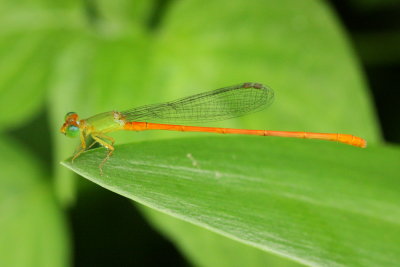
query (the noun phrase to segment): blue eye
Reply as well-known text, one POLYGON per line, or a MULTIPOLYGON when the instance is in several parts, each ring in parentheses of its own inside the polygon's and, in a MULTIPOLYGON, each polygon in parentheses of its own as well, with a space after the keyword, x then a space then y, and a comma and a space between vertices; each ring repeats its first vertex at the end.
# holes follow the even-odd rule
POLYGON ((66 136, 71 137, 75 137, 79 135, 79 127, 72 125, 71 125, 67 127, 66 132, 66 136))

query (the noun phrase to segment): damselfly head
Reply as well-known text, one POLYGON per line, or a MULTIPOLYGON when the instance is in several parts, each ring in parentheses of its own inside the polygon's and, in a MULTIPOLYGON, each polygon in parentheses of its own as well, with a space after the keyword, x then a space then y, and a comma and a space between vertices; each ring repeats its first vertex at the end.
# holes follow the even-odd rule
POLYGON ((74 112, 68 112, 65 116, 65 121, 60 130, 60 132, 69 137, 75 137, 79 135, 79 125, 78 114, 74 112))

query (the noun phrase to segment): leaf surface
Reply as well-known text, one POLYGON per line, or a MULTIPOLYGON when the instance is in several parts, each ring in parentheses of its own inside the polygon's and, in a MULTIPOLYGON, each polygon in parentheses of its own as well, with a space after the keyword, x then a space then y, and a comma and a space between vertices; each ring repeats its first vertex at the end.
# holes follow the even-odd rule
POLYGON ((69 161, 63 164, 92 181, 108 189, 155 209, 265 251, 269 251, 308 265, 361 265, 366 266, 393 265, 400 260, 399 236, 400 210, 398 204, 400 200, 398 174, 400 170, 398 163, 400 156, 398 148, 374 147, 363 149, 328 142, 304 140, 289 140, 280 138, 236 137, 192 138, 122 145, 118 146, 115 154, 104 167, 104 176, 100 175, 98 166, 105 155, 104 149, 96 149, 85 153, 72 165, 69 161))

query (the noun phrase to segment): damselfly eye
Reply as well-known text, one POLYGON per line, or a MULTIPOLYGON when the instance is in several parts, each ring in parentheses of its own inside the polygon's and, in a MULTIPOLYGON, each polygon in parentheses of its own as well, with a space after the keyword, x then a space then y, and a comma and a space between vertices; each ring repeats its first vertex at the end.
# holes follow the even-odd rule
POLYGON ((73 112, 68 112, 65 116, 64 120, 65 120, 70 116, 77 113, 73 112))
POLYGON ((79 135, 79 127, 72 125, 71 125, 67 127, 66 132, 65 131, 66 136, 71 137, 75 137, 79 135))

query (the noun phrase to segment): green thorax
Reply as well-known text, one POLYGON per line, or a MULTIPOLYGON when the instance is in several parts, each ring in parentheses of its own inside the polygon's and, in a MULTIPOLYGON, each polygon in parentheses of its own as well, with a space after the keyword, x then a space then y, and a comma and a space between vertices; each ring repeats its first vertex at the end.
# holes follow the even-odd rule
POLYGON ((119 112, 111 111, 112 112, 107 112, 95 115, 85 120, 86 124, 86 127, 87 131, 92 132, 98 132, 105 133, 115 131, 120 129, 124 127, 125 122, 122 116, 119 112))

